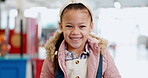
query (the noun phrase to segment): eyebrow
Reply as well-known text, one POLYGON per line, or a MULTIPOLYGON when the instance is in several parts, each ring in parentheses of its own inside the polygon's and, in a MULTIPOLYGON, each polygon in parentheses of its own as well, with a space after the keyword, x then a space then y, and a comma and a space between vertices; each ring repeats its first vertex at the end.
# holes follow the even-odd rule
POLYGON ((65 23, 67 24, 71 24, 73 23, 67 22, 65 23))
POLYGON ((82 23, 78 23, 81 24, 86 24, 88 22, 80 22, 82 23))
MULTIPOLYGON (((77 23, 80 24, 86 24, 88 22, 80 22, 82 23, 77 23)), ((65 24, 73 24, 69 22, 68 22, 65 24)))

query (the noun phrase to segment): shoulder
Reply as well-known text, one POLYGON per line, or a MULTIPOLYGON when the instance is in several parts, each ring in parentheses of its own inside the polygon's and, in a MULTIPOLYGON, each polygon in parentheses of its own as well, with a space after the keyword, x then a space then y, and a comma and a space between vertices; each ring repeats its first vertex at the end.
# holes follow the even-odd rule
POLYGON ((121 76, 118 70, 118 68, 117 68, 113 58, 112 57, 108 51, 106 51, 106 52, 103 56, 103 69, 104 77, 117 78, 121 78, 121 76))
POLYGON ((106 53, 106 50, 108 46, 108 41, 100 37, 98 37, 94 35, 90 34, 89 40, 90 39, 96 43, 98 43, 96 44, 100 47, 101 53, 102 55, 106 53))
POLYGON ((53 63, 51 59, 47 58, 46 58, 43 63, 43 65, 47 66, 49 68, 53 68, 53 63))
POLYGON ((41 72, 40 77, 40 78, 44 78, 53 77, 54 75, 53 65, 51 60, 48 58, 46 58, 43 63, 41 72))

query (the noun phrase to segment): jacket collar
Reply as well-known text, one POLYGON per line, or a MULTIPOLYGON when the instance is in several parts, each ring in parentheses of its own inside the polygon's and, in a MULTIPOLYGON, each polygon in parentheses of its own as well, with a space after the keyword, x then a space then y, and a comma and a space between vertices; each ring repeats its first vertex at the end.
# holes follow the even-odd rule
MULTIPOLYGON (((45 48, 47 52, 46 51, 47 57, 48 58, 50 58, 53 62, 53 60, 55 53, 55 45, 58 40, 60 35, 62 32, 61 31, 57 31, 52 38, 51 38, 46 42, 45 47, 45 48)), ((101 38, 97 37, 94 35, 90 34, 90 41, 98 40, 97 41, 97 46, 99 46, 101 51, 101 54, 104 54, 105 52, 105 50, 107 46, 107 41, 101 38)), ((62 47, 64 47, 64 45, 59 46, 62 47)), ((92 44, 92 48, 95 48, 93 46, 92 44)), ((65 43, 65 41, 61 42, 64 43, 65 43)), ((60 51, 60 50, 59 49, 59 51, 60 51)))

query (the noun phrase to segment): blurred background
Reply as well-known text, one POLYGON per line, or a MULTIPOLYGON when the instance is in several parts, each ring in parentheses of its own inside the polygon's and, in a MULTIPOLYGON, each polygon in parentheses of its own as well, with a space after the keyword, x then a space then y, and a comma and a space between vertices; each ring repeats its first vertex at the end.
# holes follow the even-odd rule
MULTIPOLYGON (((45 42, 54 35, 54 32, 60 28, 58 28, 59 16, 59 10, 60 8, 66 0, 0 0, 0 78, 39 78, 40 73, 43 61, 46 56, 46 52, 44 46, 45 42)), ((148 0, 86 0, 92 8, 94 15, 94 19, 95 27, 93 31, 94 34, 107 40, 108 40, 109 44, 108 49, 116 63, 117 67, 123 78, 148 78, 148 49, 148 21, 147 23, 148 17, 148 0)))

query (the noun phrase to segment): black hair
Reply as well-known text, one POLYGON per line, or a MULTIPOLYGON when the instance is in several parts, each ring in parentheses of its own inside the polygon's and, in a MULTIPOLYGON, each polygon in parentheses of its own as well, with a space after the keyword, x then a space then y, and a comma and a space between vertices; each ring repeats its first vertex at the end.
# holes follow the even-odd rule
MULTIPOLYGON (((56 49, 55 47, 55 51, 59 51, 58 50, 61 44, 64 39, 63 31, 60 35, 60 36, 56 44, 55 45, 56 49)), ((58 60, 58 54, 54 56, 53 66, 54 68, 54 72, 56 72, 58 65, 59 67, 58 60)))

